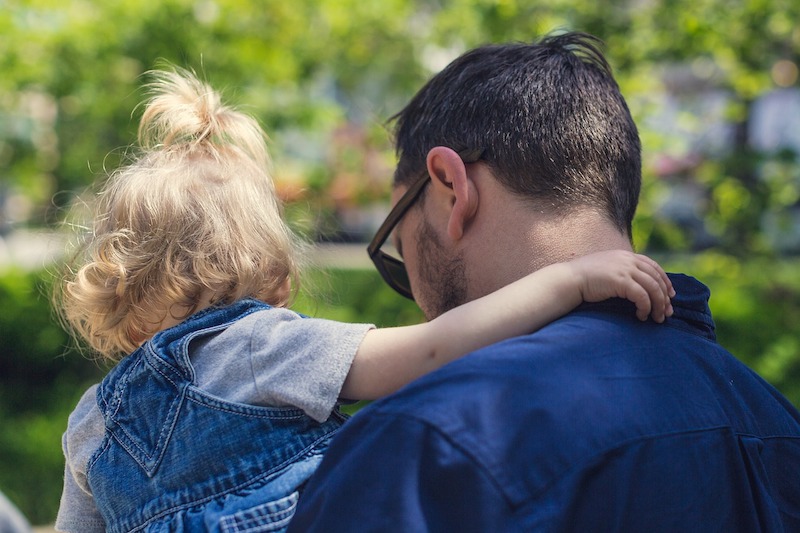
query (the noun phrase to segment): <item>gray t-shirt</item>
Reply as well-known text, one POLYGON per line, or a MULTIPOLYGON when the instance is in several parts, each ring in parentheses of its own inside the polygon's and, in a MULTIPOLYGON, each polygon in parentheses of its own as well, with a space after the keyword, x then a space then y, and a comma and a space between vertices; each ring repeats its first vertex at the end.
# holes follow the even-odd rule
MULTIPOLYGON (((253 313, 237 321, 219 334, 193 342, 190 347, 190 359, 195 372, 198 387, 208 393, 232 402, 275 407, 289 406, 299 408, 314 419, 321 422, 327 419, 333 410, 357 350, 366 332, 375 326, 364 324, 349 324, 313 318, 303 318, 288 309, 274 308, 253 313)), ((100 446, 104 435, 104 420, 96 405, 96 385, 86 391, 71 415, 62 443, 66 459, 65 480, 56 526, 57 531, 90 533, 105 531, 104 521, 97 510, 86 479, 86 468, 91 457, 100 446)))

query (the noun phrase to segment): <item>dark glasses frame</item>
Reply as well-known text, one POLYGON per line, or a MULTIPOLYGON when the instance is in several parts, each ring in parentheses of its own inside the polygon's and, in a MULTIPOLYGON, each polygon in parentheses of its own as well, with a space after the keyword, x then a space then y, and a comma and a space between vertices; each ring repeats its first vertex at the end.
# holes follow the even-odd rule
MULTIPOLYGON (((367 248, 368 254, 383 279, 390 287, 403 296, 413 300, 409 278, 403 261, 381 250, 396 226, 412 206, 430 181, 430 177, 426 169, 417 181, 413 183, 394 206, 378 230, 367 248)), ((462 161, 466 164, 477 162, 481 159, 484 153, 484 149, 471 149, 457 152, 462 161)))

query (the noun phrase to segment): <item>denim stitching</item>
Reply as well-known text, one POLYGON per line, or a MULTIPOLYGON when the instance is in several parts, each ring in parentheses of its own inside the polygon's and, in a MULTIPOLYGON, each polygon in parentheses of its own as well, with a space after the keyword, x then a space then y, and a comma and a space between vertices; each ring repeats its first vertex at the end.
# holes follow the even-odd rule
POLYGON ((220 521, 220 526, 230 533, 244 533, 258 531, 274 531, 287 525, 295 513, 299 496, 297 491, 288 496, 259 505, 253 508, 241 511, 229 516, 223 517, 220 521))
POLYGON ((333 437, 333 434, 337 432, 339 427, 322 435, 302 451, 294 455, 289 459, 278 465, 274 468, 257 476, 219 493, 165 509, 152 517, 143 524, 137 526, 130 530, 131 533, 144 530, 155 522, 184 509, 207 503, 221 496, 238 493, 254 485, 265 482, 277 472, 296 462, 299 458, 311 454, 313 450, 325 441, 333 437))
POLYGON ((231 405, 225 405, 226 402, 214 402, 215 398, 199 394, 197 389, 189 389, 185 394, 186 400, 196 404, 216 411, 237 414, 253 418, 281 420, 295 420, 304 418, 307 416, 302 410, 294 408, 267 407, 253 406, 245 404, 240 404, 242 408, 235 404, 231 405), (281 413, 282 408, 286 410, 281 413))

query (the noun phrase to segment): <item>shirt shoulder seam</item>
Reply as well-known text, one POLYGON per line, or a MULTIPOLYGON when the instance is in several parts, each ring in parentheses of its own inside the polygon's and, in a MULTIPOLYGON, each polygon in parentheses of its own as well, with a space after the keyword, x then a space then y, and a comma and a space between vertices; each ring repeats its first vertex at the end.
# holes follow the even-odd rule
POLYGON ((496 492, 502 495, 503 499, 511 510, 517 507, 512 496, 505 490, 505 485, 485 466, 481 460, 466 447, 461 445, 455 438, 432 422, 424 418, 416 416, 412 413, 398 413, 390 410, 386 411, 378 409, 375 414, 390 417, 401 422, 411 420, 431 430, 445 441, 462 455, 468 458, 469 462, 481 471, 486 478, 490 480, 496 492))

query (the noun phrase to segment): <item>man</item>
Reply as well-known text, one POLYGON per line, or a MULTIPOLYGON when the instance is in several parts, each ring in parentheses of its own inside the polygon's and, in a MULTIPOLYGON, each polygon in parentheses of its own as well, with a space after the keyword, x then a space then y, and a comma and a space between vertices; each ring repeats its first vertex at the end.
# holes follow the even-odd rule
MULTIPOLYGON (((533 334, 498 343, 448 365, 363 410, 342 429, 304 493, 289 531, 359 532, 484 531, 800 531, 800 414, 777 392, 716 343, 706 287, 688 276, 673 275, 675 313, 664 325, 638 322, 631 304, 619 300, 587 305, 533 334)), ((393 210, 369 250, 385 279, 402 293, 411 294, 429 318, 483 295, 547 264, 606 249, 630 249, 631 226, 640 187, 640 145, 635 125, 594 37, 574 33, 549 37, 537 43, 482 47, 464 54, 423 87, 396 119, 397 164, 393 210), (404 262, 388 259, 379 247, 391 230, 404 262)))

